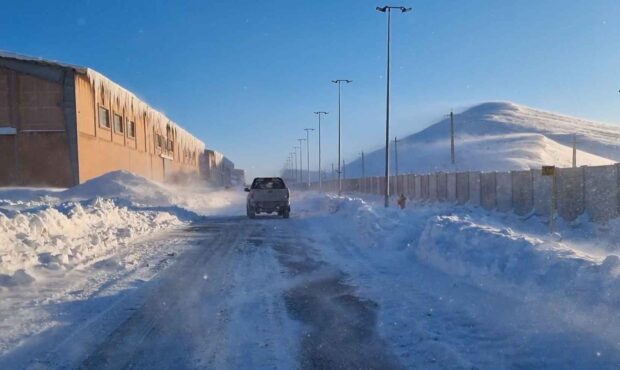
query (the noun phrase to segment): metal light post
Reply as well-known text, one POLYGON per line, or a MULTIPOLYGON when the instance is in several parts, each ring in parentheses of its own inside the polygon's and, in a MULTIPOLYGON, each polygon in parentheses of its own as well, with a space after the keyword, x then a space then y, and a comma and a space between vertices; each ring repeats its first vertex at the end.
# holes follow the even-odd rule
POLYGON ((385 190, 384 194, 385 198, 385 207, 389 207, 389 129, 390 95, 390 53, 391 19, 391 9, 397 9, 404 13, 409 11, 412 9, 401 6, 385 6, 381 7, 376 7, 376 10, 388 14, 387 31, 387 61, 386 96, 386 125, 385 148, 385 190))
POLYGON ((296 140, 300 141, 299 142, 300 155, 299 160, 300 166, 299 164, 300 172, 300 185, 303 185, 303 158, 302 153, 303 147, 302 142, 306 140, 306 139, 301 138, 296 140))
POLYGON ((293 157, 294 157, 295 169, 295 182, 298 182, 298 167, 299 169, 297 162, 297 149, 300 147, 295 146, 293 147, 295 151, 293 157))
POLYGON ((325 115, 329 113, 327 112, 318 111, 313 113, 318 115, 318 161, 319 183, 319 191, 323 190, 322 189, 322 173, 321 152, 321 114, 325 115))
POLYGON ((342 190, 341 177, 341 169, 340 165, 341 159, 341 91, 340 87, 342 82, 349 83, 353 82, 352 80, 339 79, 330 81, 338 85, 338 172, 338 194, 340 195, 342 190))
POLYGON ((309 135, 310 131, 314 131, 314 129, 312 128, 305 128, 307 139, 306 137, 307 149, 307 179, 308 189, 309 189, 311 185, 310 174, 310 165, 309 160, 310 156, 309 147, 309 135))
POLYGON ((454 115, 452 110, 450 113, 450 121, 451 141, 451 161, 452 165, 455 165, 455 147, 454 128, 454 115))
POLYGON ((395 184, 394 189, 397 196, 398 196, 398 177, 399 173, 398 160, 398 141, 397 137, 395 137, 394 142, 394 152, 395 172, 395 184))

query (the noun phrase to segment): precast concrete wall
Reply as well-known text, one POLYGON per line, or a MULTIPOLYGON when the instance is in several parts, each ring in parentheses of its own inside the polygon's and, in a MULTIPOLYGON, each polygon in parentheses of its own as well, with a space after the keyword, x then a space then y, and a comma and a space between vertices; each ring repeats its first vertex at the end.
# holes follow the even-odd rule
POLYGON ((466 172, 456 173, 456 196, 458 204, 466 204, 469 199, 469 173, 466 172))
POLYGON ((437 174, 433 173, 426 176, 428 176, 428 181, 429 187, 428 185, 429 192, 428 199, 431 201, 436 201, 438 200, 437 187, 437 181, 438 177, 437 174))
POLYGON ((618 216, 618 173, 617 166, 596 166, 594 167, 585 167, 585 209, 593 221, 604 221, 618 216))
POLYGON ((543 215, 541 216, 549 215, 549 211, 551 207, 551 201, 553 177, 551 176, 542 176, 541 170, 531 170, 532 174, 533 190, 534 210, 537 215, 543 215))
POLYGON ((575 219, 584 212, 585 206, 584 181, 584 168, 563 168, 561 169, 557 169, 556 180, 557 208, 558 215, 564 219, 569 221, 575 219))
POLYGON ((480 191, 481 193, 480 184, 480 172, 469 172, 469 204, 477 207, 481 205, 481 200, 480 191))
POLYGON ((497 204, 496 191, 496 172, 491 172, 487 173, 480 173, 480 202, 482 206, 486 209, 490 210, 495 208, 497 204))
MULTIPOLYGON (((548 216, 552 205, 552 197, 555 193, 557 215, 566 220, 573 220, 586 211, 593 221, 605 221, 620 216, 620 164, 615 165, 573 168, 555 168, 555 175, 543 176, 540 169, 503 172, 488 172, 434 173, 421 175, 409 174, 390 177, 392 195, 404 194, 410 199, 436 201, 448 201, 475 206, 481 206, 489 210, 496 209, 503 212, 512 211, 520 215, 535 214, 541 216, 548 216)), ((361 179, 350 179, 342 181, 344 191, 357 191, 382 195, 385 191, 384 176, 361 179)), ((336 180, 323 181, 323 189, 336 192, 338 185, 336 180)), ((318 184, 312 184, 310 188, 316 189, 318 184)))
POLYGON ((533 208, 533 185, 532 172, 528 170, 524 171, 511 171, 512 183, 512 203, 514 212, 519 215, 525 215, 531 212, 533 208))
POLYGON ((496 196, 497 210, 503 212, 507 212, 512 210, 512 180, 510 172, 496 172, 496 196))
POLYGON ((452 202, 456 202, 456 173, 448 173, 447 176, 447 193, 448 201, 452 202))
POLYGON ((441 173, 441 172, 436 174, 437 178, 437 197, 439 201, 446 201, 448 196, 447 191, 447 173, 441 173))

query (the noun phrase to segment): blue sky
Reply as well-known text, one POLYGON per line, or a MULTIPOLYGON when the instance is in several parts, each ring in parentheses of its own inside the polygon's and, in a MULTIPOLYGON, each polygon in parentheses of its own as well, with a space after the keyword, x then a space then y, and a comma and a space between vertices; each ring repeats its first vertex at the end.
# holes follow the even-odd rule
MULTIPOLYGON (((343 158, 351 160, 361 151, 379 148, 384 133, 385 85, 385 15, 373 9, 382 2, 359 0, 327 1, 142 1, 23 1, 5 2, 0 19, 0 49, 90 66, 130 89, 205 141, 209 147, 222 151, 241 167, 250 170, 250 176, 275 173, 283 164, 297 138, 306 136, 303 128, 317 126, 314 110, 330 111, 323 125, 324 168, 336 159, 337 89, 329 80, 340 78, 353 79, 353 84, 343 86, 343 158)), ((406 0, 391 4, 414 7, 411 13, 393 15, 392 92, 392 134, 402 136, 424 128, 449 111, 483 101, 508 100, 538 108, 613 123, 620 123, 620 26, 620 1, 614 0, 565 1, 555 0, 499 1, 495 0, 406 0)), ((316 166, 314 149, 312 168, 316 166)))

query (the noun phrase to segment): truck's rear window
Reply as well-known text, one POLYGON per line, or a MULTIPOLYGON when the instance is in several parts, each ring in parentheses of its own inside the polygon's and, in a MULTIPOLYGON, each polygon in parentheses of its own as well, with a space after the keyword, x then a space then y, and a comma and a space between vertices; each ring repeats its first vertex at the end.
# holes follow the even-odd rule
POLYGON ((276 178, 258 178, 254 180, 251 188, 254 189, 284 189, 286 188, 284 183, 282 179, 276 178))

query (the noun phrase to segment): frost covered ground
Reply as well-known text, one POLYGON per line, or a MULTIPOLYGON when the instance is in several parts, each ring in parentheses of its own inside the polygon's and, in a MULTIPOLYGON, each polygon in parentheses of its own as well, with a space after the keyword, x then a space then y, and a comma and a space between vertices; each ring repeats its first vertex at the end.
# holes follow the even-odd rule
POLYGON ((316 237, 325 259, 341 267, 363 296, 376 302, 380 307, 378 324, 381 332, 406 367, 442 368, 615 368, 620 365, 620 244, 619 237, 620 225, 617 221, 604 225, 591 224, 583 219, 560 225, 557 233, 549 235, 545 220, 533 217, 527 218, 465 207, 412 204, 405 210, 383 208, 381 199, 352 197, 320 196, 308 194, 301 202, 305 230, 316 237))
POLYGON ((294 192, 291 220, 268 217, 249 220, 244 217, 244 193, 191 186, 170 188, 124 173, 114 173, 67 191, 17 189, 0 191, 1 262, 0 311, 0 367, 69 367, 125 366, 165 368, 178 361, 188 368, 288 368, 335 361, 353 366, 360 363, 399 368, 618 368, 620 361, 620 221, 593 225, 585 217, 569 223, 560 223, 555 234, 549 235, 545 220, 446 204, 409 204, 406 209, 383 208, 381 198, 294 192))
POLYGON ((67 190, 61 189, 0 188, 0 334, 0 354, 19 343, 22 339, 58 324, 57 319, 47 315, 40 307, 54 303, 86 299, 111 281, 125 279, 125 284, 151 276, 185 246, 172 242, 163 244, 156 242, 167 231, 178 229, 209 215, 236 213, 243 195, 239 190, 210 189, 199 183, 176 186, 159 184, 126 172, 113 172, 67 190))

